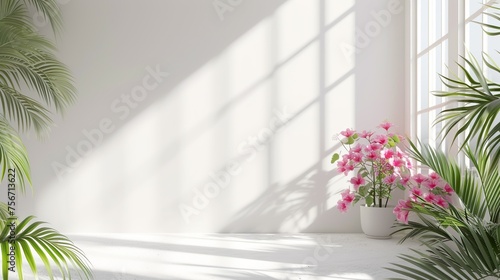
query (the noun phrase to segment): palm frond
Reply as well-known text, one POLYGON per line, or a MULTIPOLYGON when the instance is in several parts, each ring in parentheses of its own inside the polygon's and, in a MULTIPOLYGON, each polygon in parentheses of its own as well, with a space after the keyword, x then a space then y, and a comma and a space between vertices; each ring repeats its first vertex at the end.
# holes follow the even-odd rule
POLYGON ((480 186, 484 193, 483 197, 485 206, 488 208, 488 212, 490 216, 490 220, 493 222, 500 223, 500 170, 498 166, 492 165, 489 154, 486 150, 481 148, 473 150, 467 146, 465 150, 466 155, 470 160, 476 171, 481 183, 480 186))
POLYGON ((411 238, 417 238, 427 249, 423 252, 419 250, 413 250, 414 255, 405 255, 399 256, 406 264, 391 264, 395 267, 386 268, 411 279, 448 279, 453 280, 458 279, 482 279, 489 276, 500 277, 500 241, 498 233, 499 225, 484 220, 452 206, 448 210, 431 204, 426 204, 422 206, 415 205, 414 213, 418 215, 422 222, 414 222, 410 225, 401 225, 400 231, 407 231, 411 238), (440 228, 439 232, 434 230, 440 228), (429 231, 424 230, 429 227, 429 231))
POLYGON ((35 99, 28 97, 27 90, 35 92, 48 106, 54 106, 57 112, 62 113, 76 98, 76 91, 67 68, 51 54, 55 48, 50 41, 35 33, 31 23, 26 18, 26 10, 18 1, 8 0, 0 3, 0 84, 3 115, 17 121, 22 131, 34 127, 38 136, 43 136, 47 133, 51 123, 48 110, 43 108, 35 99))
POLYGON ((63 112, 65 108, 72 104, 76 98, 75 90, 71 76, 66 66, 56 59, 50 52, 53 47, 51 43, 42 37, 32 32, 19 32, 15 34, 11 34, 4 32, 0 32, 0 82, 19 91, 24 84, 29 89, 35 91, 44 102, 50 106, 54 106, 57 112, 63 112))
POLYGON ((7 221, 10 216, 8 211, 8 207, 6 203, 2 202, 0 202, 0 228, 4 228, 5 225, 7 221))
MULTIPOLYGON (((456 131, 453 136, 453 142, 457 139, 460 134, 464 134, 464 140, 461 148, 470 141, 473 137, 477 137, 477 141, 481 143, 488 143, 489 147, 496 147, 500 146, 500 140, 494 137, 500 133, 497 126, 497 117, 500 111, 500 94, 496 92, 500 91, 500 84, 488 80, 484 75, 481 67, 475 58, 469 53, 470 60, 462 56, 463 61, 469 68, 459 65, 465 74, 466 80, 463 80, 457 77, 451 78, 440 75, 442 81, 449 89, 449 91, 437 91, 434 95, 457 101, 459 106, 441 111, 434 123, 444 123, 442 132, 444 136, 449 135, 456 127, 456 131)), ((492 63, 488 55, 484 54, 487 67, 495 71, 500 71, 496 64, 492 63)), ((493 162, 499 163, 500 157, 494 157, 493 162)))
MULTIPOLYGON (((493 24, 489 24, 481 22, 475 22, 479 24, 480 24, 486 34, 490 36, 496 36, 500 35, 500 26, 493 24)), ((492 12, 483 12, 483 14, 488 16, 492 19, 498 21, 500 21, 500 13, 496 12, 500 10, 500 8, 493 5, 484 5, 486 6, 490 9, 494 11, 492 12)))
MULTIPOLYGON (((62 29, 62 19, 61 12, 56 0, 24 0, 24 4, 33 6, 37 11, 43 15, 44 19, 48 19, 49 22, 54 32, 54 33, 58 34, 62 29)), ((1 0, 4 1, 6 0, 1 0)))
POLYGON ((5 28, 9 28, 14 31, 18 32, 25 31, 33 31, 34 29, 32 22, 26 15, 26 9, 24 5, 18 1, 14 0, 6 0, 0 2, 0 27, 5 28))
POLYGON ((0 115, 0 167, 1 171, 0 176, 0 181, 3 181, 7 170, 11 168, 16 170, 16 175, 17 183, 21 190, 24 191, 27 182, 31 185, 30 166, 25 146, 23 144, 21 139, 15 130, 10 125, 4 117, 0 115))
POLYGON ((463 203, 465 208, 473 214, 479 217, 485 217, 488 210, 487 204, 483 203, 484 195, 484 190, 480 180, 475 175, 473 171, 460 168, 456 162, 449 158, 450 157, 441 151, 435 149, 429 145, 418 142, 416 144, 410 141, 410 147, 409 152, 410 156, 437 173, 447 182, 448 182, 463 203))
POLYGON ((33 127, 38 135, 46 135, 52 121, 48 115, 50 112, 38 102, 20 93, 14 89, 6 86, 0 82, 0 101, 4 115, 8 118, 17 122, 18 128, 22 131, 26 131, 33 127))
MULTIPOLYGON (((22 267, 24 262, 28 262, 27 263, 36 278, 38 274, 35 256, 37 256, 44 266, 50 279, 54 279, 55 274, 52 267, 56 267, 60 276, 64 279, 72 279, 70 267, 75 267, 79 269, 79 277, 86 279, 93 279, 90 263, 81 250, 65 236, 49 227, 45 226, 45 223, 40 221, 32 222, 34 216, 30 216, 15 226, 15 238, 11 239, 9 227, 4 227, 0 236, 0 241, 4 244, 8 244, 9 241, 14 241, 15 248, 16 264, 19 278, 22 279, 23 275, 22 267)), ((3 279, 8 279, 8 272, 4 266, 2 269, 3 279)), ((7 259, 8 250, 2 246, 2 255, 4 259, 7 259)))

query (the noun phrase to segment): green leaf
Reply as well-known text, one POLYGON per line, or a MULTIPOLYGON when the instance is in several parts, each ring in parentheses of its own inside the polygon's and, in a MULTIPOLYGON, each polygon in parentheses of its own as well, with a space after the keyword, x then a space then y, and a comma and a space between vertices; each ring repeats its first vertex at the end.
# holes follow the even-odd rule
POLYGON ((365 196, 365 201, 367 206, 371 206, 372 205, 374 201, 373 202, 373 197, 371 196, 367 196, 366 198, 365 196))
POLYGON ((8 272, 9 274, 8 267, 8 262, 6 261, 8 258, 8 250, 9 252, 8 243, 6 242, 2 242, 0 245, 1 246, 2 260, 2 278, 8 280, 8 272))
POLYGON ((338 153, 334 153, 332 156, 331 160, 331 164, 335 163, 338 159, 339 161, 340 155, 338 153))
POLYGON ((368 193, 368 188, 365 186, 360 186, 358 190, 359 195, 363 197, 365 197, 368 193))
POLYGON ((396 146, 396 142, 391 138, 388 138, 388 146, 391 147, 395 147, 396 146))
POLYGON ((24 146, 20 137, 14 129, 10 126, 9 122, 0 115, 0 164, 2 171, 0 175, 0 182, 4 179, 7 169, 12 168, 16 169, 16 179, 21 191, 24 191, 26 182, 31 184, 30 167, 26 149, 24 146))
MULTIPOLYGON (((47 272, 51 279, 53 279, 52 266, 56 267, 59 271, 63 279, 67 278, 71 279, 71 267, 78 268, 82 273, 83 278, 88 279, 93 279, 90 263, 81 250, 77 247, 65 236, 51 228, 44 226, 46 224, 39 221, 33 222, 34 216, 29 216, 16 226, 16 233, 15 242, 17 246, 16 251, 16 257, 20 264, 25 260, 29 265, 29 267, 35 276, 38 274, 37 265, 35 261, 35 254, 42 262, 47 272)), ((4 227, 2 230, 1 246, 7 246, 7 241, 5 238, 8 234, 4 227)), ((21 273, 19 277, 21 280, 21 273)))

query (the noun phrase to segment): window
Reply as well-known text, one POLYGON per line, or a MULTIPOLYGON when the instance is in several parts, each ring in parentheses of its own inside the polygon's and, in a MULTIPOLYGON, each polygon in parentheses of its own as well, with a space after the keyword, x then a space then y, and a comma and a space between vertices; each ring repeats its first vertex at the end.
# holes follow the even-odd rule
POLYGON ((492 56, 494 60, 499 61, 493 46, 499 46, 500 38, 486 36, 477 22, 488 22, 488 17, 482 14, 487 5, 493 5, 496 1, 488 0, 441 0, 425 1, 409 0, 407 8, 407 42, 408 58, 407 69, 408 111, 408 122, 409 132, 412 140, 420 139, 422 142, 437 147, 442 140, 442 149, 449 153, 457 153, 458 143, 452 143, 451 135, 443 140, 439 134, 443 125, 433 123, 440 111, 449 106, 457 106, 456 102, 434 96, 432 92, 447 89, 440 80, 439 73, 445 76, 462 75, 456 62, 469 51, 482 64, 481 53, 485 52, 492 56))

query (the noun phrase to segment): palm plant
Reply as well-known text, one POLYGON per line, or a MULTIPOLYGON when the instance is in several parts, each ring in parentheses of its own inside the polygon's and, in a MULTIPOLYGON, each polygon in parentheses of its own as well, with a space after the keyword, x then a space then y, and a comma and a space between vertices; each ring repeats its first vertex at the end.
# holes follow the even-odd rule
POLYGON ((489 164, 490 160, 486 153, 473 154, 471 149, 465 146, 466 152, 469 158, 473 158, 473 163, 479 174, 469 170, 464 170, 444 153, 436 150, 427 145, 420 145, 421 152, 416 145, 412 144, 412 156, 441 175, 454 189, 463 204, 462 210, 450 204, 449 210, 427 203, 413 205, 412 211, 418 215, 420 222, 411 221, 406 225, 400 225, 399 231, 408 231, 402 242, 409 238, 418 238, 426 249, 424 253, 414 249, 415 255, 403 255, 399 257, 409 264, 393 264, 397 268, 387 268, 412 279, 466 280, 475 279, 483 279, 490 277, 500 278, 500 176, 498 167, 489 164))
MULTIPOLYGON (((19 133, 23 133, 34 130, 39 138, 47 137, 52 122, 50 116, 52 107, 59 114, 76 99, 76 93, 69 70, 54 56, 55 47, 50 41, 38 34, 28 14, 28 8, 35 10, 49 23, 56 35, 61 29, 62 24, 60 10, 55 0, 0 0, 0 101, 1 105, 0 118, 0 181, 4 180, 7 170, 15 170, 16 187, 24 193, 26 184, 31 186, 30 167, 27 153, 19 133)), ((8 262, 10 252, 15 251, 16 268, 19 279, 23 279, 23 262, 27 262, 31 271, 37 277, 37 259, 43 263, 50 278, 55 278, 51 266, 56 266, 62 279, 71 278, 70 268, 74 267, 78 269, 81 276, 87 279, 92 278, 90 265, 84 254, 65 236, 30 216, 19 222, 5 203, 0 203, 0 244, 2 259, 2 278, 8 280, 9 272, 8 262), (14 235, 11 227, 14 222, 14 235)), ((9 182, 13 182, 13 178, 9 178, 9 182)))
MULTIPOLYGON (((464 141, 460 148, 473 166, 473 170, 461 167, 447 155, 431 146, 411 143, 411 155, 418 161, 436 172, 452 186, 462 203, 461 207, 450 206, 448 210, 425 203, 413 205, 412 211, 418 215, 420 222, 410 222, 406 225, 400 225, 399 231, 407 231, 406 235, 401 242, 409 238, 417 238, 426 248, 424 252, 413 250, 416 254, 399 256, 406 264, 395 264, 389 269, 411 279, 465 279, 500 279, 500 125, 498 117, 500 110, 500 84, 486 78, 482 69, 476 59, 470 53, 468 58, 463 57, 464 65, 459 65, 465 75, 465 79, 441 76, 443 82, 450 90, 435 93, 439 96, 457 100, 460 106, 442 111, 435 122, 444 122, 443 131, 444 135, 454 132, 453 138, 454 142, 460 135, 464 135, 464 141), (476 145, 469 145, 472 140, 476 145)), ((500 74, 500 69, 487 54, 483 54, 483 58, 486 68, 500 74)), ((481 23, 487 35, 500 35, 500 26, 481 23)), ((500 20, 500 13, 484 13, 496 20, 500 20)), ((491 9, 500 10, 496 6, 491 9)))

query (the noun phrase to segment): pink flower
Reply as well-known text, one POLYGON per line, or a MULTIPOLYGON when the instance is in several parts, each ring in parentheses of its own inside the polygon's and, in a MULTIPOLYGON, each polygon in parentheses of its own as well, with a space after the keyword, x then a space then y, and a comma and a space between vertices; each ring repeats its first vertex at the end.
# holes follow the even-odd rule
POLYGON ((383 146, 384 146, 388 143, 388 139, 386 135, 378 135, 372 140, 375 142, 383 146))
POLYGON ((413 176, 413 180, 418 184, 422 184, 426 179, 427 181, 427 177, 419 173, 413 176))
POLYGON ((366 138, 366 139, 371 137, 373 134, 373 132, 364 130, 358 135, 362 138, 366 138))
POLYGON ((410 160, 407 159, 406 162, 406 166, 408 169, 412 169, 413 167, 413 166, 410 160))
POLYGON ((370 144, 365 147, 365 151, 367 152, 371 152, 373 151, 377 152, 381 150, 384 147, 381 144, 377 143, 372 143, 370 144))
POLYGON ((400 210, 395 213, 396 215, 397 220, 402 223, 407 224, 408 224, 408 220, 409 212, 408 210, 400 210))
POLYGON ((362 162, 362 154, 360 153, 353 153, 351 157, 351 160, 355 163, 357 164, 358 163, 362 162))
POLYGON ((341 131, 341 135, 345 136, 346 137, 350 137, 354 135, 355 131, 348 128, 344 131, 341 131))
POLYGON ((408 214, 410 214, 410 211, 406 210, 401 210, 396 213, 396 219, 402 223, 407 224, 408 224, 408 214))
POLYGON ((362 184, 363 186, 366 182, 364 178, 359 174, 355 177, 352 177, 350 180, 351 184, 353 184, 354 189, 357 191, 362 184))
POLYGON ((368 160, 372 160, 372 161, 378 158, 378 154, 374 151, 370 151, 370 153, 369 151, 367 155, 366 153, 366 157, 368 160))
POLYGON ((445 192, 446 192, 450 195, 454 192, 450 185, 447 183, 446 183, 444 187, 445 192))
POLYGON ((392 165, 393 166, 397 168, 402 167, 405 165, 404 159, 403 161, 401 158, 395 158, 390 161, 392 165))
POLYGON ((380 127, 386 130, 387 132, 393 125, 393 124, 389 122, 384 122, 380 124, 380 127))
POLYGON ((436 179, 432 179, 431 177, 431 179, 424 182, 424 185, 430 189, 432 190, 433 189, 438 185, 439 181, 436 179))
POLYGON ((340 173, 344 173, 346 176, 350 171, 354 170, 354 166, 353 165, 349 163, 349 158, 344 155, 342 160, 338 161, 337 164, 337 171, 340 173))
POLYGON ((339 211, 343 213, 347 212, 348 208, 348 204, 342 200, 341 200, 337 202, 337 208, 339 211))
POLYGON ((410 199, 411 197, 412 201, 417 201, 419 197, 422 197, 423 195, 423 193, 421 189, 416 187, 412 188, 411 190, 410 199))
POLYGON ((448 207, 448 203, 443 197, 439 196, 435 199, 435 204, 440 206, 444 208, 447 208, 448 207))
POLYGON ((393 157, 394 155, 394 151, 391 149, 385 149, 383 152, 384 157, 385 159, 389 159, 393 157))
POLYGON ((393 210, 393 212, 396 216, 398 221, 399 221, 406 224, 408 223, 408 219, 409 209, 413 208, 412 207, 411 201, 407 200, 399 200, 398 204, 397 205, 393 210))
POLYGON ((399 200, 398 203, 397 207, 400 207, 402 209, 411 209, 412 207, 412 202, 408 200, 399 200))
POLYGON ((437 173, 433 172, 429 175, 429 179, 430 178, 434 180, 440 180, 441 178, 437 173))
POLYGON ((437 197, 437 196, 432 193, 426 193, 425 195, 424 193, 424 198, 426 202, 433 203, 436 201, 437 197))
POLYGON ((349 204, 353 202, 355 198, 355 195, 352 193, 351 193, 349 189, 346 189, 345 191, 341 193, 342 196, 342 200, 347 204, 349 204))
POLYGON ((352 147, 350 151, 354 153, 360 153, 362 150, 363 146, 360 143, 356 144, 353 148, 352 147))
POLYGON ((351 164, 347 164, 346 167, 347 171, 350 172, 348 171, 353 171, 355 167, 355 166, 351 164))
POLYGON ((341 160, 337 162, 337 169, 339 173, 343 173, 343 172, 347 171, 346 164, 347 166, 347 162, 345 160, 341 160))
POLYGON ((400 181, 403 186, 407 186, 411 178, 411 176, 409 175, 402 175, 400 181))
POLYGON ((388 185, 392 185, 396 182, 396 178, 397 179, 395 175, 390 175, 388 176, 383 179, 383 183, 388 185))

